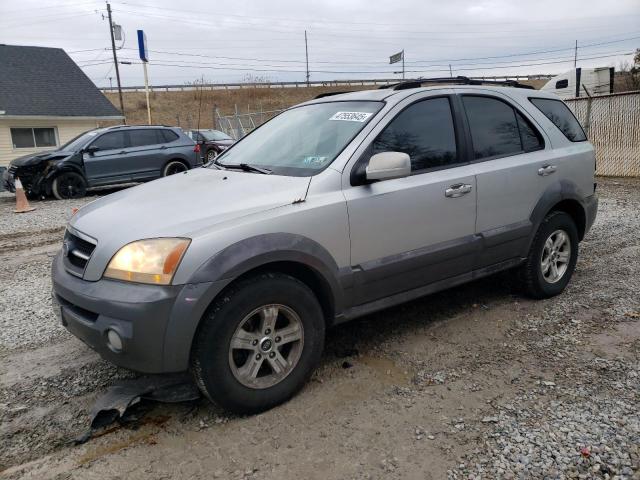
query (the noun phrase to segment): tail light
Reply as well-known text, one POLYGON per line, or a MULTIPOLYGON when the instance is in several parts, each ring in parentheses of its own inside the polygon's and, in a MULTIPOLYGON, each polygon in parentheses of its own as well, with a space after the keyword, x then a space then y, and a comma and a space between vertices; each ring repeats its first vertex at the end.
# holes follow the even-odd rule
POLYGON ((201 149, 199 144, 196 144, 194 148, 194 152, 196 153, 200 153, 201 149))

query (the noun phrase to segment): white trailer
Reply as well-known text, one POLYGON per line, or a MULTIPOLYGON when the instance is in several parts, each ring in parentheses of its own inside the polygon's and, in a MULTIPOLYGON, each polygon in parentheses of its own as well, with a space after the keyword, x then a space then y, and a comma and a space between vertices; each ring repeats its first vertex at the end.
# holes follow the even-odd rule
POLYGON ((598 68, 576 68, 552 78, 548 83, 543 86, 541 90, 549 91, 555 93, 561 98, 569 98, 584 97, 590 95, 601 95, 613 93, 615 67, 600 67, 598 68))

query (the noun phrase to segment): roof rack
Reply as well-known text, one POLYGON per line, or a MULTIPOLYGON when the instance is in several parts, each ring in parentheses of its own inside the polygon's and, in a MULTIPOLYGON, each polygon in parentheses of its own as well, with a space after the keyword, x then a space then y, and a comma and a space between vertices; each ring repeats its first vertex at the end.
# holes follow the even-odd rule
POLYGON ((173 128, 173 127, 163 124, 143 124, 139 125, 133 124, 122 124, 120 125, 116 125, 105 127, 107 129, 125 128, 137 127, 135 128, 146 127, 164 127, 173 128))
POLYGON ((385 85, 378 88, 382 89, 403 90, 417 88, 429 83, 465 85, 495 85, 512 87, 516 88, 533 89, 535 88, 532 86, 523 84, 513 80, 506 80, 502 81, 490 80, 474 79, 464 76, 459 76, 455 77, 417 78, 419 79, 404 81, 395 84, 385 85))
POLYGON ((313 98, 316 99, 320 99, 326 97, 343 94, 347 93, 351 93, 347 91, 339 91, 337 92, 330 92, 322 93, 313 98))

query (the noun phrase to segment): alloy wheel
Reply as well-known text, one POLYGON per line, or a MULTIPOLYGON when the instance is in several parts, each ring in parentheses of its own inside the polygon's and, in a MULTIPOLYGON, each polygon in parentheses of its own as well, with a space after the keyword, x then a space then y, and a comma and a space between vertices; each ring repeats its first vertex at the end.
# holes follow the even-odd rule
POLYGON ((72 174, 66 173, 68 174, 62 174, 58 179, 58 191, 62 197, 67 199, 71 199, 79 197, 84 196, 85 186, 83 180, 79 175, 72 174))
POLYGON ((276 385, 289 375, 298 363, 303 349, 304 339, 303 323, 297 313, 287 306, 278 304, 269 304, 257 308, 244 317, 231 338, 229 349, 229 364, 234 377, 244 386, 255 389, 264 389, 276 385))
POLYGON ((564 275, 568 268, 571 256, 571 242, 568 233, 561 229, 557 229, 547 239, 544 244, 541 260, 541 269, 544 279, 549 283, 557 283, 564 275))

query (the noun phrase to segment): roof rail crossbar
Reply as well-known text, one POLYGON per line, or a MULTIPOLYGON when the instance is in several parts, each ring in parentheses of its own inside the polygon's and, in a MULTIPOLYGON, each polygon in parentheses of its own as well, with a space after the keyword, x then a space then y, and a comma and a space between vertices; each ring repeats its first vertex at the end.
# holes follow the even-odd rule
POLYGON ((344 91, 340 91, 336 92, 328 92, 322 93, 314 97, 314 99, 319 99, 331 96, 343 94, 347 93, 351 93, 350 92, 344 91))
POLYGON ((418 88, 426 84, 432 83, 443 84, 468 85, 496 85, 507 86, 517 88, 534 89, 534 87, 520 83, 514 80, 508 80, 500 81, 471 78, 464 76, 459 76, 455 77, 418 78, 418 79, 405 81, 394 84, 386 85, 379 87, 381 89, 385 89, 400 90, 418 88))

